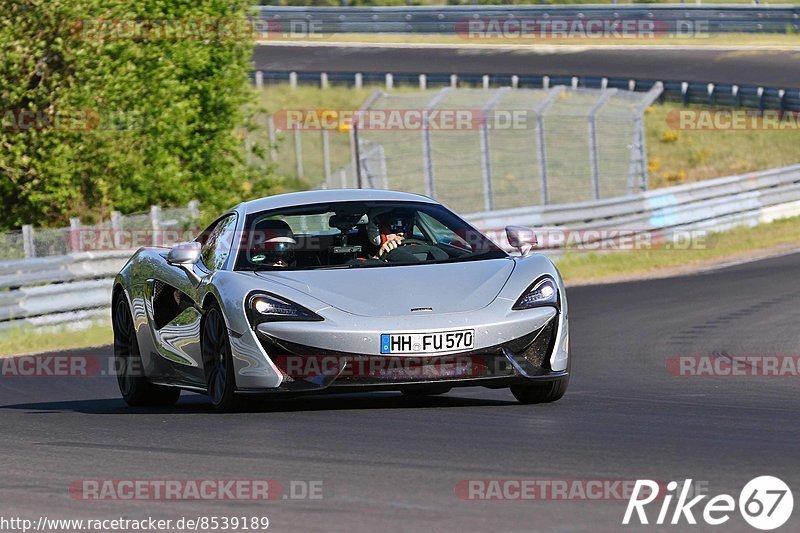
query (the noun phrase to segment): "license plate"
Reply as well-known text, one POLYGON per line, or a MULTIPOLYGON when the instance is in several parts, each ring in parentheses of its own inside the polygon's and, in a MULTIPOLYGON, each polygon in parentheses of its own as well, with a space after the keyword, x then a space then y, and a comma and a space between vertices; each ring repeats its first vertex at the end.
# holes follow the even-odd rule
POLYGON ((473 348, 474 342, 474 330, 461 330, 424 333, 388 334, 381 334, 381 354, 420 354, 437 353, 467 350, 473 348))

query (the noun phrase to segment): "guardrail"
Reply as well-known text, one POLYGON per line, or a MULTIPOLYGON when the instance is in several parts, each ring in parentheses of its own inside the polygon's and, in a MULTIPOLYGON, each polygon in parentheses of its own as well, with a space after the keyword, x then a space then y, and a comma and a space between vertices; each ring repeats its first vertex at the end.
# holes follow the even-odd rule
MULTIPOLYGON (((486 232, 500 244, 507 247, 503 228, 507 225, 526 225, 535 228, 560 228, 575 230, 587 239, 595 238, 605 230, 625 229, 640 232, 675 230, 699 230, 718 231, 744 225, 754 225, 781 218, 800 215, 800 165, 648 191, 640 194, 586 203, 544 206, 477 213, 465 216, 472 224, 486 232)), ((131 254, 131 250, 102 252, 86 252, 52 257, 0 262, 0 330, 19 325, 42 325, 81 321, 109 314, 112 278, 131 254)))
POLYGON ((76 322, 109 315, 112 287, 110 282, 132 254, 130 250, 123 251, 85 252, 59 256, 0 262, 0 331, 14 326, 29 325, 38 326, 76 322))
POLYGON ((669 80, 614 78, 595 76, 559 76, 501 74, 485 75, 477 74, 425 73, 362 72, 340 71, 326 72, 310 71, 252 71, 251 78, 256 87, 262 87, 265 82, 287 82, 294 86, 298 84, 313 84, 326 87, 332 84, 351 85, 358 87, 369 84, 382 84, 390 91, 397 84, 417 85, 427 87, 463 85, 489 87, 547 88, 559 85, 586 88, 613 88, 636 91, 648 91, 659 82, 663 84, 663 91, 659 100, 718 107, 749 108, 764 110, 769 109, 792 111, 800 111, 800 88, 778 88, 749 85, 723 84, 669 80))
POLYGON ((594 240, 604 240, 604 234, 612 240, 613 234, 605 230, 623 230, 632 234, 659 232, 668 239, 670 232, 696 230, 721 231, 743 225, 752 226, 782 218, 800 215, 800 164, 770 170, 647 191, 639 194, 599 201, 566 205, 542 206, 476 213, 464 217, 501 244, 506 244, 503 228, 508 225, 518 225, 536 228, 567 228, 576 232, 575 244, 589 244, 594 240))
POLYGON ((702 23, 703 31, 710 33, 744 32, 749 33, 783 33, 800 30, 800 6, 698 5, 672 4, 668 5, 581 5, 427 6, 333 7, 260 6, 254 9, 260 19, 280 24, 280 32, 327 34, 334 33, 370 33, 381 32, 404 33, 443 33, 456 34, 464 32, 467 21, 521 19, 614 20, 657 21, 656 28, 662 32, 679 33, 687 29, 698 30, 698 23, 702 23))

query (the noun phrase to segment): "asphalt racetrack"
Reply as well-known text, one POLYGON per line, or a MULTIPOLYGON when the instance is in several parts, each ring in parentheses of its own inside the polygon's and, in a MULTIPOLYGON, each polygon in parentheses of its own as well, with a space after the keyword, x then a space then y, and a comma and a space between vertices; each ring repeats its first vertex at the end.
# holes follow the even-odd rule
POLYGON ((312 46, 273 44, 256 46, 253 57, 254 68, 266 71, 434 73, 581 76, 760 85, 777 88, 800 88, 800 50, 745 50, 704 48, 610 47, 551 46, 506 48, 474 47, 384 47, 364 45, 333 46, 315 42, 312 46))
MULTIPOLYGON (((620 531, 627 500, 469 500, 455 490, 466 480, 509 479, 570 480, 698 480, 709 494, 738 494, 746 482, 759 475, 777 475, 796 491, 800 488, 800 394, 797 377, 679 377, 667 370, 671 355, 797 355, 800 348, 800 253, 685 277, 569 289, 573 378, 565 398, 551 405, 519 406, 507 390, 462 389, 437 397, 410 400, 392 392, 282 400, 234 414, 213 414, 202 396, 186 393, 172 409, 132 409, 123 405, 114 377, 0 377, 0 457, 4 473, 0 494, 0 515, 28 518, 171 518, 207 516, 268 516, 273 531, 620 531), (70 485, 83 479, 146 480, 267 479, 280 481, 284 497, 271 501, 87 501, 69 493, 70 485), (314 481, 322 483, 321 500, 288 493, 292 481, 314 481)), ((738 513, 718 531, 753 531, 738 513)), ((628 526, 628 530, 686 531, 686 521, 680 526, 628 526)), ((110 348, 75 353, 102 357, 110 348)), ((786 529, 797 529, 797 510, 786 529)), ((652 522, 659 507, 647 508, 652 522)))

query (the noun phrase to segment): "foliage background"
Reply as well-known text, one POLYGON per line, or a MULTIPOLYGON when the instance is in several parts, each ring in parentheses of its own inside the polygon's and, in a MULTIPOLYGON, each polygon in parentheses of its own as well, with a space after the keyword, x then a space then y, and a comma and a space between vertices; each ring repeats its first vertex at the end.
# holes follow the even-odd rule
POLYGON ((0 133, 0 227, 15 227, 25 223, 44 225, 65 225, 69 216, 79 216, 87 222, 107 217, 112 209, 126 212, 147 210, 150 205, 181 205, 198 198, 205 210, 217 211, 245 198, 267 195, 283 187, 271 171, 247 169, 237 126, 246 125, 254 95, 247 80, 253 44, 246 39, 112 39, 84 31, 82 20, 109 19, 244 19, 250 2, 241 0, 0 0, 0 111, 3 122, 0 133), (13 113, 21 109, 50 115, 89 109, 100 118, 99 128, 75 131, 63 128, 14 128, 13 113))

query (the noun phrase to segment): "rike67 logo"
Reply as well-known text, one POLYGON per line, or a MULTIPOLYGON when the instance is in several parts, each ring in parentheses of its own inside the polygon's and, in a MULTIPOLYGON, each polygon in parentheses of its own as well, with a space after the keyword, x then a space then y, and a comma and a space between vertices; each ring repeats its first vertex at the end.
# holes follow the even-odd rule
POLYGON ((696 492, 692 492, 692 480, 687 478, 681 487, 675 480, 667 483, 665 494, 660 494, 660 484, 652 480, 637 480, 630 498, 622 523, 623 525, 638 524, 646 525, 651 523, 659 525, 670 524, 675 525, 683 523, 697 525, 696 513, 707 525, 722 525, 729 521, 737 509, 747 523, 751 526, 760 530, 773 530, 785 524, 792 514, 793 506, 793 495, 788 485, 778 478, 771 476, 759 476, 749 481, 740 492, 737 502, 732 495, 722 494, 712 497, 704 502, 708 495, 702 494, 689 499, 696 492), (652 512, 649 517, 644 508, 657 500, 661 500, 657 518, 652 523, 652 512), (671 509, 675 496, 677 496, 675 506, 671 509))

